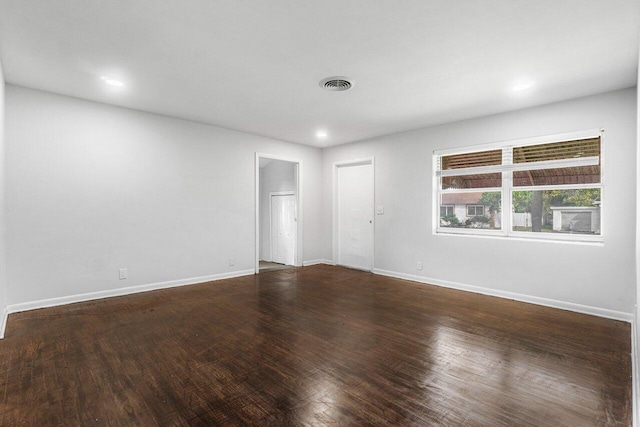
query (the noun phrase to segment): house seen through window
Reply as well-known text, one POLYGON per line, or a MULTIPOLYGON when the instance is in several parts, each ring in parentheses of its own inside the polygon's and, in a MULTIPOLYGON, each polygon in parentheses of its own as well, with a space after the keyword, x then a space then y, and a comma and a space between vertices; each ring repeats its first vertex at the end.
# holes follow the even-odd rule
POLYGON ((440 215, 434 227, 437 233, 482 234, 572 240, 601 240, 601 227, 603 184, 602 175, 601 134, 599 130, 531 139, 456 150, 441 150, 434 153, 435 177, 438 189, 436 194, 440 215))
MULTIPOLYGON (((467 205, 467 216, 472 216, 470 217, 479 216, 484 216, 484 205, 467 205)), ((478 202, 480 201, 479 199, 478 202)))

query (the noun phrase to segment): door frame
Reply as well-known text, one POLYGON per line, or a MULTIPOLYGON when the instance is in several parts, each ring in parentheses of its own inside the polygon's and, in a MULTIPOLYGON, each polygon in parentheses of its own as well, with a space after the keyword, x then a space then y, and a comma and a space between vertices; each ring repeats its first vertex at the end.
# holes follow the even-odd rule
POLYGON ((255 176, 254 199, 255 234, 254 237, 255 242, 254 253, 255 264, 254 265, 254 273, 259 274, 260 233, 260 158, 284 161, 296 164, 295 171, 296 217, 297 217, 296 242, 296 247, 294 257, 294 265, 298 267, 302 266, 303 254, 303 208, 302 210, 303 198, 302 184, 303 176, 303 164, 302 160, 264 153, 255 152, 255 159, 254 172, 255 176))
POLYGON ((338 266, 339 256, 339 243, 338 214, 339 210, 338 201, 338 171, 340 167, 344 167, 366 165, 371 165, 373 169, 371 187, 373 194, 373 205, 371 215, 373 223, 372 235, 371 262, 371 271, 373 272, 375 268, 375 227, 376 223, 375 206, 376 202, 375 193, 375 157, 370 157, 341 161, 333 163, 332 202, 333 206, 332 225, 332 263, 338 266))
MULTIPOLYGON (((287 196, 296 195, 296 191, 281 191, 277 192, 269 192, 269 234, 270 238, 269 253, 269 260, 273 263, 273 242, 272 215, 272 201, 274 196, 287 196)), ((297 251, 297 229, 296 231, 296 237, 294 241, 294 265, 295 263, 295 255, 297 251)), ((297 197, 296 199, 296 206, 297 204, 297 197)), ((296 214, 297 212, 297 205, 296 207, 296 214)), ((297 224, 297 217, 296 219, 296 226, 297 224)))

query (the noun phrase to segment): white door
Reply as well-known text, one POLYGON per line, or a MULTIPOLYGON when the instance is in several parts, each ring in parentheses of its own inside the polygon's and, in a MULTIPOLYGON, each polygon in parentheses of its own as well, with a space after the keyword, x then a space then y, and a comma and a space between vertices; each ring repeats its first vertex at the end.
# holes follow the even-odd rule
POLYGON ((295 258, 296 232, 297 228, 296 221, 296 198, 295 194, 279 195, 271 195, 271 258, 273 262, 289 265, 295 265, 295 258))
POLYGON ((354 268, 371 271, 373 267, 374 227, 374 183, 373 163, 347 165, 337 166, 337 212, 338 264, 354 268))

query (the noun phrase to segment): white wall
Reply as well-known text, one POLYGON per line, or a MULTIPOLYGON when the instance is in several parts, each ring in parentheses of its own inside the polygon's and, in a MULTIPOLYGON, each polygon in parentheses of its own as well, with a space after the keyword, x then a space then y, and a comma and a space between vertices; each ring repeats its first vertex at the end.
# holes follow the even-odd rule
POLYGON ((295 192, 296 188, 295 177, 295 163, 278 160, 273 160, 264 167, 260 169, 260 231, 261 237, 260 254, 260 260, 270 260, 270 247, 271 243, 270 228, 270 193, 274 192, 291 191, 295 192))
POLYGON ((304 195, 304 260, 331 259, 332 162, 376 156, 376 205, 385 205, 384 215, 376 217, 376 269, 619 311, 633 314, 636 297, 636 181, 636 91, 632 89, 414 131, 322 150, 176 119, 94 103, 15 86, 6 85, 7 304, 13 305, 63 296, 254 269, 254 152, 302 159, 304 195), (431 160, 432 150, 594 128, 605 127, 605 245, 594 245, 433 235, 432 230, 431 160), (129 268, 129 280, 118 281, 118 268, 129 268), (424 262, 423 271, 416 271, 416 261, 424 262), (236 258, 235 267, 227 265, 230 257, 236 258))
POLYGON ((6 210, 5 199, 5 131, 4 121, 5 103, 5 83, 2 65, 0 62, 0 339, 4 335, 6 299, 6 251, 5 214, 6 210))
MULTIPOLYGON (((333 162, 375 156, 376 206, 384 205, 384 216, 376 215, 375 269, 461 285, 477 286, 501 293, 513 293, 620 312, 630 316, 634 309, 635 292, 636 154, 636 92, 634 88, 610 93, 403 133, 327 149, 323 153, 325 230, 331 230, 331 171, 333 162), (432 234, 432 154, 433 150, 596 128, 605 127, 604 145, 605 203, 603 217, 605 245, 547 242, 432 234), (424 262, 424 271, 416 270, 417 261, 424 262)), ((331 259, 331 246, 324 243, 324 254, 331 259)))
MULTIPOLYGON (((318 149, 177 119, 95 103, 15 86, 7 85, 6 91, 8 304, 12 305, 66 296, 253 269, 255 260, 255 156, 255 152, 291 157, 304 161, 304 194, 320 194, 321 153, 318 149), (127 267, 129 280, 118 281, 118 269, 127 267), (228 258, 235 258, 235 266, 229 266, 228 258)), ((321 259, 320 197, 309 197, 304 199, 304 260, 321 259)))

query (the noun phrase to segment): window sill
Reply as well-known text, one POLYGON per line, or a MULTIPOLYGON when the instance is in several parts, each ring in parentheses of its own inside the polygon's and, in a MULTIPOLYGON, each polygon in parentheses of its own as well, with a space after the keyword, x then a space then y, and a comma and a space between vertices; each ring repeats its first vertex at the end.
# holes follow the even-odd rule
POLYGON ((460 237, 483 238, 511 241, 539 242, 561 244, 572 244, 592 246, 604 246, 604 240, 602 236, 590 236, 568 235, 563 235, 563 237, 557 237, 553 235, 549 237, 531 236, 521 233, 505 235, 502 231, 492 231, 488 230, 484 231, 459 229, 457 230, 446 230, 438 229, 433 232, 433 236, 447 236, 460 237))

